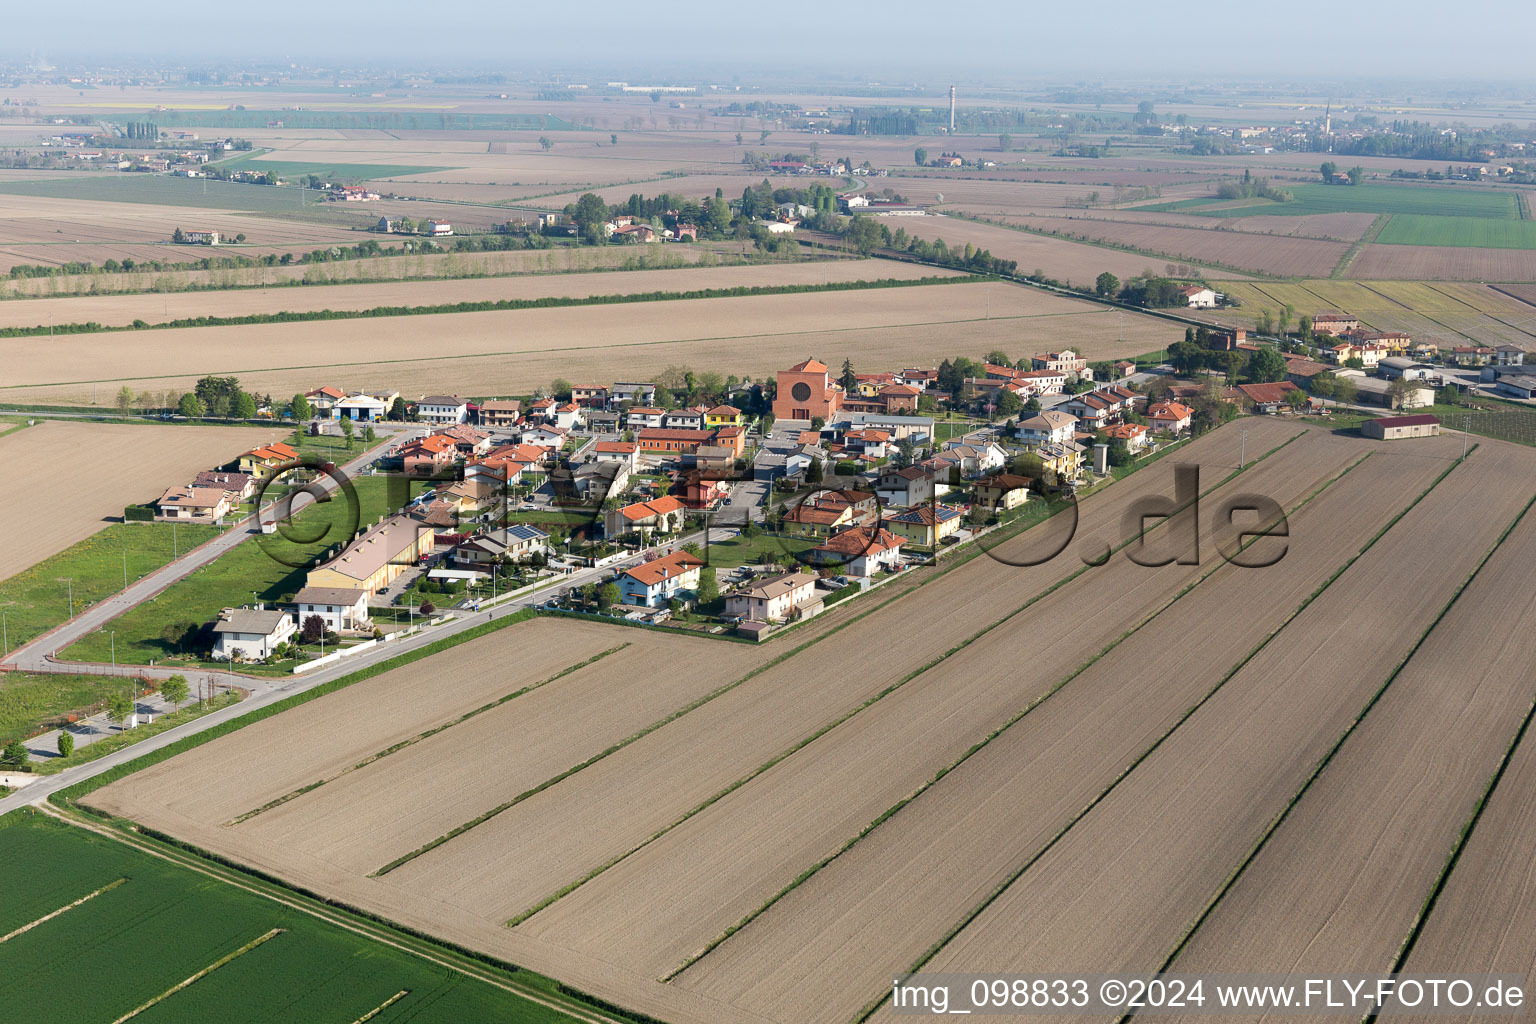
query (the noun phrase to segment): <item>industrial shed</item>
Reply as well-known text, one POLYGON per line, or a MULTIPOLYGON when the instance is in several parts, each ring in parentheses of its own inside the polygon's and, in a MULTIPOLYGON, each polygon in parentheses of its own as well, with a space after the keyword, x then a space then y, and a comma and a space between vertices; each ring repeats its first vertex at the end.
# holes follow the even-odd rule
POLYGON ((1431 414, 1381 418, 1367 421, 1362 424, 1361 430, 1365 437, 1381 440, 1391 440, 1438 435, 1440 431, 1440 420, 1431 414))

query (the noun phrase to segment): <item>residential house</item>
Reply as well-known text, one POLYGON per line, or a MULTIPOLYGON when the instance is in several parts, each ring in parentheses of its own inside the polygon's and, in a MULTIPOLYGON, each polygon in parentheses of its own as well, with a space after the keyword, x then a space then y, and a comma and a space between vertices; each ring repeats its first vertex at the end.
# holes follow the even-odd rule
POLYGON ((875 460, 888 457, 891 446, 891 432, 871 428, 846 431, 842 439, 845 450, 853 454, 859 455, 866 459, 875 460))
POLYGON ((681 499, 688 508, 696 510, 714 509, 729 497, 730 484, 726 479, 713 478, 705 471, 695 470, 685 475, 681 499))
POLYGON ((1095 432, 1121 419, 1121 407, 1113 400, 1097 392, 1089 392, 1075 396, 1056 408, 1074 416, 1082 423, 1081 429, 1087 432, 1095 432))
POLYGON ((714 435, 708 430, 673 430, 656 428, 640 430, 636 436, 636 443, 641 454, 663 454, 694 455, 699 446, 710 442, 714 435))
POLYGON ((464 540, 453 549, 452 558, 456 565, 469 568, 490 567, 505 559, 516 562, 524 561, 547 546, 548 534, 529 524, 513 524, 504 529, 499 529, 464 540))
POLYGON ((935 482, 928 470, 914 466, 901 469, 888 467, 882 470, 877 478, 876 493, 880 500, 888 506, 901 507, 915 506, 930 501, 935 495, 935 482))
POLYGON ((368 593, 364 589, 346 588, 312 587, 306 586, 298 591, 293 600, 295 608, 295 619, 300 629, 307 620, 314 616, 319 616, 328 631, 362 630, 369 622, 367 601, 368 593))
POLYGON ((570 400, 588 409, 606 408, 609 403, 610 393, 608 387, 600 385, 581 385, 572 387, 570 400))
POLYGON ((236 493, 221 486, 208 487, 184 486, 169 488, 156 503, 158 519, 203 522, 213 522, 221 519, 228 514, 238 501, 236 493))
POLYGON ((297 630, 292 616, 285 611, 243 608, 223 610, 212 628, 216 637, 211 656, 216 660, 237 660, 257 661, 268 659, 279 644, 285 643, 297 630))
POLYGON ((556 468, 551 475, 551 484, 558 496, 564 497, 563 488, 569 488, 569 496, 590 504, 600 504, 611 496, 616 498, 628 491, 632 471, 628 463, 620 461, 597 462, 588 460, 572 469, 556 468))
POLYGON ((933 436, 934 424, 932 417, 859 412, 842 412, 827 422, 839 430, 872 428, 889 431, 895 440, 910 439, 915 443, 923 443, 933 436))
POLYGON ((1480 366, 1487 365, 1493 361, 1496 355, 1496 349, 1486 346, 1454 346, 1447 358, 1447 361, 1462 366, 1480 366))
POLYGON ((939 457, 959 458, 963 476, 972 477, 987 475, 1003 468, 1007 461, 1007 453, 996 443, 979 439, 966 438, 947 442, 939 457))
POLYGON ((1039 458, 1048 481, 1072 482, 1078 479, 1081 474, 1084 455, 1088 448, 1074 440, 1042 444, 1033 452, 1039 458))
POLYGON ((304 396, 310 405, 315 419, 335 419, 339 417, 336 405, 346 398, 346 393, 342 389, 332 386, 325 386, 305 392, 304 396))
POLYGON ((740 458, 744 456, 746 445, 746 428, 742 426, 723 426, 713 431, 712 443, 717 446, 729 449, 733 452, 733 458, 740 458))
POLYGON ((615 382, 610 386, 611 402, 616 403, 628 402, 641 406, 650 406, 654 404, 656 396, 656 384, 649 382, 615 382))
POLYGON ((481 426, 500 427, 515 426, 521 418, 521 401, 514 399, 503 400, 502 399, 484 401, 479 407, 478 420, 481 426))
POLYGON ((604 534, 610 540, 631 532, 638 532, 647 537, 652 534, 671 534, 682 530, 686 519, 686 505, 676 496, 664 495, 649 501, 637 502, 606 512, 604 519, 604 534))
POLYGON ((925 391, 937 384, 937 369, 931 368, 926 369, 918 368, 904 368, 895 375, 894 383, 899 383, 914 387, 921 391, 925 391))
POLYGON ((237 502, 242 502, 254 496, 259 479, 251 474, 216 471, 200 471, 192 482, 191 488, 217 488, 233 493, 237 502))
MULTIPOLYGON (((665 427, 664 422, 668 414, 662 409, 646 406, 630 408, 625 414, 624 421, 626 429, 636 431, 644 429, 655 429, 665 427)), ((701 429, 701 427, 695 427, 691 429, 701 429)))
POLYGON ((704 444, 695 449, 694 458, 696 467, 716 474, 725 473, 731 469, 737 456, 735 451, 732 447, 713 444, 704 444))
POLYGON ((914 506, 908 510, 888 516, 883 524, 887 529, 915 547, 932 548, 958 531, 962 524, 962 513, 959 508, 930 502, 914 506))
POLYGON ((1010 382, 1020 388, 1027 389, 1032 395, 1045 396, 1064 393, 1068 378, 1066 372, 1053 369, 1033 369, 1029 371, 1019 371, 1010 382))
POLYGON ((707 410, 704 414, 704 426, 709 429, 715 429, 728 426, 743 426, 743 415, 741 410, 733 406, 723 404, 707 410))
POLYGON ((798 571, 766 579, 741 588, 727 595, 725 601, 725 614, 747 620, 761 622, 781 622, 799 614, 803 615, 822 602, 816 591, 817 575, 808 572, 798 571))
POLYGON ((829 459, 829 453, 819 445, 809 444, 801 444, 784 455, 784 471, 786 475, 793 477, 803 475, 807 473, 812 462, 820 462, 825 466, 829 459))
POLYGON ((556 406, 552 416, 552 422, 557 427, 568 430, 572 430, 582 425, 584 421, 584 407, 572 402, 556 406))
POLYGON ((701 407, 689 407, 666 411, 663 416, 661 422, 657 425, 666 429, 705 430, 705 410, 701 407))
POLYGON ((298 461, 298 452, 284 442, 275 442, 269 445, 258 447, 240 455, 237 460, 237 467, 239 472, 264 479, 272 475, 280 467, 298 461))
POLYGON ((432 237, 441 237, 453 235, 452 227, 450 222, 428 219, 423 226, 424 233, 432 237))
POLYGON ((408 442, 402 446, 399 453, 402 460, 402 469, 406 476, 421 477, 441 477, 459 461, 459 454, 454 439, 443 435, 431 435, 408 442))
POLYGON ((1125 423, 1109 426, 1105 431, 1106 435, 1111 441, 1120 440, 1125 442, 1129 450, 1134 452, 1144 447, 1148 440, 1149 430, 1144 424, 1125 423))
POLYGON ((416 565, 433 550, 434 533, 406 516, 397 514, 363 531, 334 557, 307 573, 306 586, 367 590, 370 596, 387 586, 409 567, 416 565))
POLYGON ((1178 402, 1166 401, 1152 405, 1147 412, 1148 420, 1154 429, 1176 434, 1189 430, 1194 410, 1178 402))
POLYGON ((1326 312, 1315 314, 1312 319, 1313 334, 1327 334, 1335 336, 1340 336, 1360 329, 1360 323, 1358 317, 1337 313, 1326 312))
POLYGON ((824 491, 807 497, 785 513, 783 520, 783 528, 786 533, 799 536, 826 537, 849 527, 867 525, 877 514, 873 507, 862 507, 857 503, 845 500, 822 501, 824 491))
POLYGON ((810 552, 809 557, 812 563, 822 567, 837 567, 846 575, 857 577, 870 577, 881 571, 895 571, 899 564, 903 539, 882 527, 848 529, 834 535, 810 552))
POLYGON ((1285 379, 1292 383, 1305 388, 1310 388, 1313 382, 1320 374, 1333 372, 1333 368, 1326 364, 1299 358, 1287 360, 1285 379))
POLYGON ((625 570, 619 574, 617 580, 623 603, 651 608, 667 605, 673 598, 686 600, 697 592, 700 570, 705 564, 702 560, 686 551, 678 551, 669 555, 649 561, 625 570))
POLYGON ((1288 396, 1293 393, 1300 393, 1301 388, 1289 381, 1238 385, 1237 390, 1247 399, 1253 403, 1256 412, 1265 414, 1276 413, 1290 408, 1288 396))
POLYGON ((595 434, 618 434, 620 429, 620 414, 616 411, 604 410, 588 406, 585 415, 588 430, 595 434))
POLYGON ((482 474, 467 479, 456 481, 446 486, 440 486, 436 493, 437 500, 447 503, 461 518, 473 516, 497 504, 504 495, 504 486, 500 482, 482 474))
POLYGON ((1023 504, 1028 500, 1031 481, 1025 477, 1007 473, 1000 473, 977 481, 974 490, 976 504, 1001 511, 1015 508, 1023 504))
POLYGON ((552 424, 554 412, 560 403, 556 398, 547 397, 533 401, 528 407, 526 415, 528 420, 552 424))
POLYGON ((1048 352, 1031 357, 1031 368, 1035 370, 1047 370, 1064 375, 1077 373, 1079 374, 1088 369, 1088 360, 1073 350, 1068 349, 1057 352, 1048 352))
POLYGON ((480 430, 467 424, 458 424, 434 430, 430 436, 446 437, 453 441, 457 452, 465 458, 473 458, 487 453, 491 448, 491 436, 489 432, 480 430))
POLYGON ((420 421, 435 424, 458 424, 467 422, 468 410, 466 401, 458 396, 438 395, 422 396, 417 404, 417 417, 420 421))
POLYGON ((1217 295, 1213 290, 1207 287, 1195 285, 1180 288, 1180 293, 1188 308, 1215 308, 1217 301, 1217 295))
POLYGON ((565 443, 568 431, 563 428, 547 425, 526 426, 518 435, 519 442, 524 445, 534 445, 559 451, 565 443))
POLYGON ((1494 347, 1493 359, 1495 364, 1501 366, 1525 365, 1526 350, 1514 345, 1503 343, 1494 347))
POLYGON ((1021 416, 1014 431, 1014 436, 1028 445, 1034 445, 1071 440, 1076 430, 1077 421, 1075 417, 1058 409, 1050 409, 1026 416, 1021 416))
POLYGON ((594 444, 591 460, 597 463, 619 463, 624 465, 628 471, 633 472, 639 468, 638 444, 633 442, 613 441, 599 441, 594 444))

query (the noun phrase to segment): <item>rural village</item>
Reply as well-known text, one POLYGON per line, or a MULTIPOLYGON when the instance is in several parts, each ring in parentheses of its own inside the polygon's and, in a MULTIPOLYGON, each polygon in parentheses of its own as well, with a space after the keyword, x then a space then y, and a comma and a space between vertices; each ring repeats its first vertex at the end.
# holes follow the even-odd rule
MULTIPOLYGON (((570 67, 532 70, 573 36, 529 11, 501 37, 539 29, 534 58, 383 60, 391 19, 358 18, 344 59, 210 57, 100 61, 0 51, 0 520, 0 942, 0 1007, 20 1020, 356 1024, 864 1024, 919 1012, 996 1012, 953 978, 1043 976, 1536 978, 1536 915, 1527 892, 1536 837, 1536 593, 1525 578, 1536 544, 1536 130, 1522 86, 1278 84, 1207 69, 1184 83, 972 72, 711 69, 684 54, 695 27, 625 30, 570 67)), ((898 22, 860 14, 854 57, 898 22)), ((1355 1019, 1422 1019, 1401 1006, 1373 1006, 1355 1019)))

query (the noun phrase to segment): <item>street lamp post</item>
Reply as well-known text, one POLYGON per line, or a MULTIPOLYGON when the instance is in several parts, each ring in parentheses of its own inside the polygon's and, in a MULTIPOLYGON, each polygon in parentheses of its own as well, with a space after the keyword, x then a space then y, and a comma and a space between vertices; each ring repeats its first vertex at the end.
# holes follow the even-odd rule
POLYGON ((123 567, 123 587, 125 591, 128 586, 128 579, 126 561, 126 548, 122 551, 123 567))
POLYGON ((115 672, 115 629, 109 632, 109 638, 111 649, 111 657, 112 665, 115 672))
POLYGON ((74 617, 73 609, 72 590, 72 578, 67 578, 66 580, 68 593, 69 615, 70 620, 74 617))

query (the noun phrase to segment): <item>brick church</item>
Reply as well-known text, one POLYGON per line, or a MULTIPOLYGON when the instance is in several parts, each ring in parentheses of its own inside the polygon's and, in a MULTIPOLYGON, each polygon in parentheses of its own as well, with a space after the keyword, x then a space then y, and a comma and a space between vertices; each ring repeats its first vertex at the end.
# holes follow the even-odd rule
POLYGON ((809 358, 802 362, 777 374, 777 389, 773 411, 776 420, 790 420, 809 421, 818 417, 826 421, 830 421, 842 405, 843 391, 830 380, 828 366, 814 359, 809 358))

